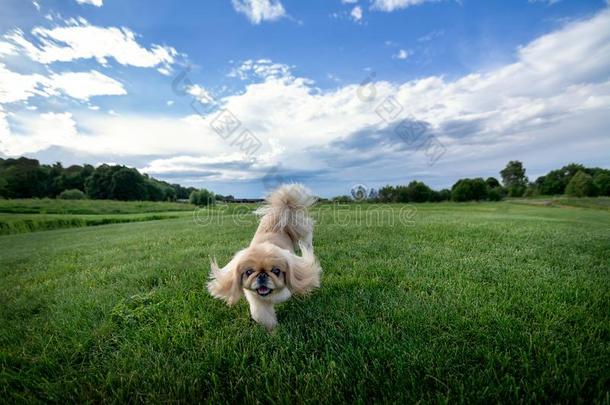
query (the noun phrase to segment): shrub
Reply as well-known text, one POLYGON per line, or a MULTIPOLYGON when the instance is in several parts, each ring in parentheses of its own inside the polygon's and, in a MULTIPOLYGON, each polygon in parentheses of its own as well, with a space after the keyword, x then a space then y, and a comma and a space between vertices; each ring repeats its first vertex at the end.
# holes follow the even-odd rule
POLYGON ((475 200, 483 200, 487 198, 488 189, 487 184, 482 178, 477 178, 473 179, 461 179, 453 185, 451 193, 452 200, 460 202, 475 200))
POLYGON ((85 195, 81 190, 75 189, 68 189, 70 190, 65 190, 61 192, 58 196, 58 198, 62 199, 71 200, 80 200, 85 199, 85 195))
POLYGON ((514 184, 507 187, 508 196, 511 197, 520 197, 524 196, 527 186, 524 184, 514 184))
POLYGON ((350 196, 344 195, 340 196, 337 196, 332 198, 332 202, 337 203, 344 204, 353 202, 353 200, 350 196))
POLYGON ((525 197, 532 197, 540 195, 540 193, 536 184, 534 183, 530 183, 527 187, 524 194, 522 195, 525 197))
POLYGON ((492 177, 488 177, 485 181, 488 187, 490 188, 494 188, 499 187, 501 186, 499 181, 496 178, 492 177))
POLYGON ((501 188, 499 187, 495 187, 497 188, 492 188, 488 190, 487 196, 488 200, 493 201, 500 201, 502 198, 501 188))
POLYGON ((192 191, 189 197, 189 202, 195 205, 202 206, 215 205, 215 198, 214 193, 206 189, 199 189, 201 190, 192 191))
POLYGON ((592 176, 582 171, 578 171, 574 176, 567 185, 566 190, 566 194, 573 196, 578 197, 595 196, 595 185, 592 176))
POLYGON ((425 183, 416 181, 412 181, 407 187, 408 202, 422 202, 431 201, 433 198, 433 192, 425 183))
POLYGON ((438 195, 439 201, 446 201, 451 200, 451 190, 447 189, 443 189, 439 191, 438 195))
POLYGON ((598 195, 603 196, 610 196, 610 174, 600 172, 594 176, 593 181, 597 189, 598 195))

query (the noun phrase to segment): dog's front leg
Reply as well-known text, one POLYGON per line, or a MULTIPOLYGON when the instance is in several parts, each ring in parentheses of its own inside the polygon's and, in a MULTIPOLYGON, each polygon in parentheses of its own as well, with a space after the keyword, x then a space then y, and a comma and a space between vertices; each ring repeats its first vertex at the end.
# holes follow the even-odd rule
POLYGON ((249 303, 251 316, 253 320, 260 324, 264 326, 269 330, 274 329, 277 325, 277 319, 274 308, 274 304, 261 300, 257 297, 250 291, 245 291, 246 298, 249 303))

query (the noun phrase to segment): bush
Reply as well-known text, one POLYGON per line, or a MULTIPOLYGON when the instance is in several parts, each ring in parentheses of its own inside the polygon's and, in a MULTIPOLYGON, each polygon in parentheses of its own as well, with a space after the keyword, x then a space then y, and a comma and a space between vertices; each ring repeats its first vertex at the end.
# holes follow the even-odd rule
POLYGON ((582 171, 578 171, 574 176, 567 185, 566 189, 566 193, 570 196, 579 197, 594 196, 596 191, 592 176, 582 171))
POLYGON ((332 202, 335 203, 345 204, 353 202, 353 200, 350 196, 344 195, 340 196, 337 196, 332 198, 332 202))
POLYGON ((215 198, 214 193, 206 189, 199 189, 201 190, 192 191, 189 197, 189 203, 200 206, 207 206, 215 204, 215 198))
POLYGON ((61 192, 58 196, 58 198, 62 199, 71 200, 80 200, 85 199, 85 195, 81 190, 75 189, 68 189, 70 190, 65 190, 61 192))
POLYGON ((532 183, 530 183, 526 189, 524 194, 522 195, 525 197, 532 197, 540 195, 540 193, 536 184, 532 183))
POLYGON ((508 196, 511 197, 523 197, 526 191, 527 187, 526 185, 522 184, 514 184, 507 187, 508 196))
POLYGON ((594 176, 593 181, 598 193, 598 195, 603 196, 610 196, 610 174, 600 172, 594 176))
POLYGON ((500 201, 502 198, 501 188, 499 187, 495 187, 497 188, 492 188, 488 190, 487 197, 489 201, 500 201))
POLYGON ((452 200, 460 202, 475 200, 483 200, 487 198, 488 189, 487 184, 482 178, 477 178, 473 179, 461 179, 453 185, 451 193, 452 200))

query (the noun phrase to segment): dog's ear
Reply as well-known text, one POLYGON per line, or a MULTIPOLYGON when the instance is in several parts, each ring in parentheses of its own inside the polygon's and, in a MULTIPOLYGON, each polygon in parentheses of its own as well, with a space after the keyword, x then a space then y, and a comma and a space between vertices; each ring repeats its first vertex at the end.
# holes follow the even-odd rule
POLYGON ((313 249, 299 242, 301 253, 301 257, 289 252, 285 255, 288 263, 287 280, 288 286, 292 293, 299 295, 307 294, 320 285, 320 274, 322 270, 313 252, 313 249))
POLYGON ((241 274, 239 270, 239 263, 241 255, 239 251, 233 258, 224 268, 219 268, 214 258, 211 262, 211 269, 210 280, 207 285, 207 289, 213 297, 224 300, 229 306, 233 305, 238 302, 242 295, 241 280, 241 274))

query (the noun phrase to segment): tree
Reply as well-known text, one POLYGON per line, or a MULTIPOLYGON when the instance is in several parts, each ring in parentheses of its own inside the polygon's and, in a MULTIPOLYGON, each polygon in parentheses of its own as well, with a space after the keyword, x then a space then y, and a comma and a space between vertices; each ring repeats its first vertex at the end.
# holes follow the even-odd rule
POLYGON ((496 188, 501 186, 499 181, 494 177, 488 177, 485 181, 488 187, 491 188, 496 188))
POLYGON ((4 196, 8 198, 22 198, 45 197, 48 183, 48 167, 44 168, 40 166, 38 160, 21 157, 17 159, 7 159, 2 162, 2 176, 4 179, 4 196))
POLYGON ((469 179, 460 179, 452 186, 451 197, 453 201, 462 202, 470 200, 471 192, 471 183, 469 179))
POLYGON ((488 188, 487 197, 488 201, 500 201, 502 198, 501 190, 500 186, 495 188, 488 188))
POLYGON ((379 201, 388 203, 389 202, 396 202, 396 192, 395 187, 388 185, 385 186, 379 189, 378 196, 379 201))
POLYGON ((603 172, 599 172, 593 177, 593 181, 598 193, 598 195, 603 196, 610 196, 610 173, 603 172))
POLYGON ((130 169, 126 167, 122 167, 112 174, 110 184, 110 196, 112 199, 129 201, 130 200, 146 200, 147 194, 147 190, 144 178, 136 169, 130 169))
POLYGON ((407 187, 407 195, 408 201, 413 202, 424 202, 432 200, 432 190, 425 183, 416 181, 412 181, 407 187))
POLYGON ((110 186, 112 179, 113 170, 110 166, 103 164, 96 168, 92 175, 87 178, 85 182, 85 191, 88 197, 92 199, 108 199, 112 198, 110 191, 110 186))
POLYGON ((103 164, 96 168, 90 165, 73 165, 66 168, 59 162, 49 165, 41 165, 36 159, 20 158, 0 159, 0 197, 11 198, 56 197, 65 190, 76 190, 85 191, 88 197, 94 199, 134 199, 160 201, 175 201, 179 194, 186 199, 195 188, 185 188, 177 184, 170 184, 139 173, 136 169, 115 165, 111 166, 103 164))
POLYGON ((447 189, 443 189, 438 192, 438 201, 447 201, 451 199, 451 190, 447 189))
POLYGON ((476 178, 471 180, 471 198, 476 201, 483 200, 487 199, 487 186, 486 181, 481 178, 476 178))
POLYGON ((488 195, 488 190, 487 183, 481 178, 477 178, 473 179, 461 179, 453 185, 451 193, 452 200, 460 202, 467 201, 477 200, 477 201, 486 199, 488 195))
POLYGON ((527 187, 528 180, 525 174, 526 170, 525 169, 520 161, 510 161, 504 169, 500 172, 504 186, 507 188, 509 196, 514 197, 519 197, 523 195, 527 187))
POLYGON ((566 194, 571 196, 578 197, 595 196, 595 187, 592 176, 591 176, 583 171, 580 171, 574 175, 574 176, 568 184, 566 188, 566 194))
POLYGON ((206 189, 199 189, 201 190, 194 191, 190 194, 189 198, 189 202, 195 205, 202 206, 215 205, 215 198, 214 193, 206 189))
POLYGON ((150 179, 146 179, 145 183, 146 195, 146 199, 152 201, 165 201, 165 195, 164 190, 161 185, 154 181, 150 179))
POLYGON ((536 179, 535 183, 540 194, 545 195, 557 195, 564 194, 567 185, 578 171, 588 172, 591 169, 586 169, 582 164, 571 163, 559 169, 550 171, 549 173, 536 179))

